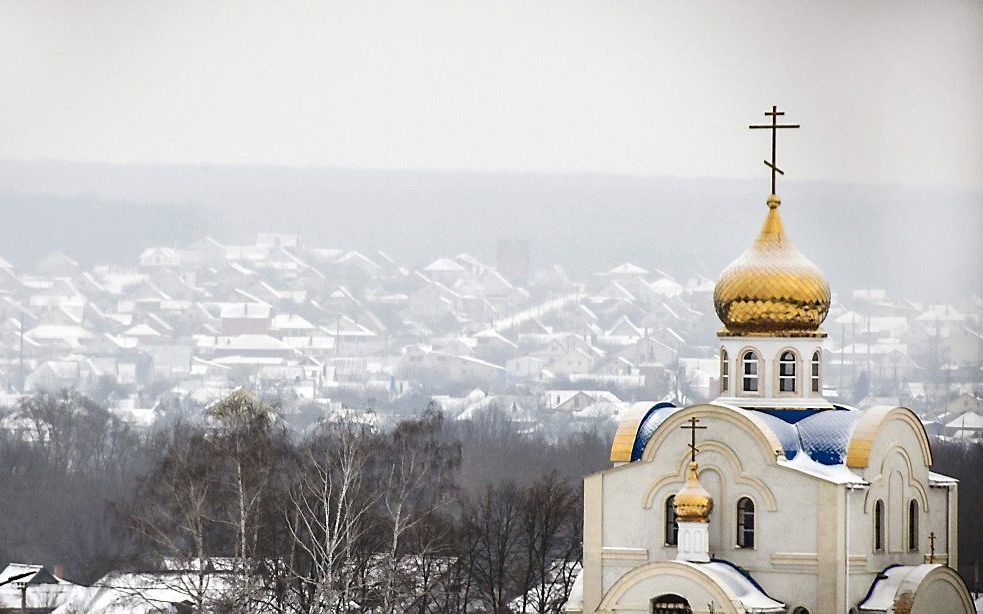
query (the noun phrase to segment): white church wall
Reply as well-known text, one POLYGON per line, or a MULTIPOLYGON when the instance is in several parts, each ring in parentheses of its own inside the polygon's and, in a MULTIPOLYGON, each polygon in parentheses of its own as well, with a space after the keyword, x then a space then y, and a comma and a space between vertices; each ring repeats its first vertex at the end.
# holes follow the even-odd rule
MULTIPOLYGON (((773 453, 765 449, 757 438, 735 422, 728 410, 721 410, 720 416, 701 416, 701 424, 709 427, 699 445, 700 481, 714 499, 714 510, 711 514, 711 551, 716 557, 729 560, 747 569, 770 591, 780 595, 791 591, 800 598, 800 604, 813 603, 816 592, 816 564, 818 515, 823 508, 819 492, 822 480, 773 464, 773 453), (756 531, 754 548, 737 548, 737 501, 745 495, 755 503, 756 531)), ((627 571, 642 563, 638 560, 614 557, 615 551, 646 552, 649 561, 673 560, 677 549, 664 543, 665 501, 681 487, 689 455, 688 442, 684 432, 678 429, 686 415, 672 417, 662 428, 667 435, 652 444, 658 452, 650 462, 636 461, 603 473, 603 517, 618 517, 618 523, 604 523, 603 544, 605 550, 602 593, 607 591, 627 571)))
MULTIPOLYGON (((860 525, 865 530, 861 538, 869 556, 868 571, 879 571, 891 563, 920 564, 927 549, 926 533, 919 531, 918 548, 910 550, 907 542, 909 523, 908 505, 911 500, 918 501, 920 520, 926 520, 924 513, 930 517, 928 525, 935 524, 936 519, 945 517, 944 506, 935 507, 930 496, 928 460, 922 450, 922 441, 912 424, 898 417, 887 419, 873 439, 867 467, 864 471, 864 477, 871 485, 864 498, 863 521, 860 525), (875 550, 875 507, 878 500, 884 503, 884 541, 882 550, 875 550)), ((937 533, 936 551, 941 553, 948 549, 944 530, 937 533)))
MULTIPOLYGON (((849 583, 849 591, 851 603, 859 603, 867 593, 877 574, 883 567, 875 569, 876 565, 871 561, 873 526, 872 516, 864 512, 867 490, 853 490, 846 495, 846 499, 849 503, 849 519, 844 519, 842 523, 849 524, 850 557, 851 561, 849 583)), ((837 573, 844 574, 843 561, 840 559, 837 573)))
MULTIPOLYGON (((618 518, 617 522, 600 522, 598 527, 585 529, 585 561, 594 557, 598 562, 593 591, 598 601, 626 574, 650 562, 672 561, 677 547, 665 544, 665 501, 682 486, 689 457, 688 434, 680 429, 691 415, 697 415, 707 430, 699 432, 699 480, 715 500, 710 525, 710 551, 715 557, 728 560, 748 570, 770 595, 814 612, 839 610, 847 596, 852 604, 861 600, 880 571, 892 563, 920 565, 928 551, 927 535, 934 530, 938 536, 936 551, 942 557, 946 551, 944 535, 954 531, 954 493, 930 486, 920 432, 902 415, 890 414, 870 440, 869 467, 853 470, 871 483, 870 489, 847 492, 846 487, 775 463, 771 443, 731 409, 700 405, 673 415, 657 430, 640 461, 627 463, 589 477, 585 504, 599 518, 618 518), (745 495, 755 503, 755 548, 737 548, 737 500, 745 495), (885 546, 882 553, 873 551, 873 503, 879 497, 885 502, 885 546), (919 502, 918 548, 909 550, 907 506, 912 497, 919 502), (849 525, 850 573, 846 579, 844 543, 849 525)), ((591 592, 585 577, 585 598, 591 592)))

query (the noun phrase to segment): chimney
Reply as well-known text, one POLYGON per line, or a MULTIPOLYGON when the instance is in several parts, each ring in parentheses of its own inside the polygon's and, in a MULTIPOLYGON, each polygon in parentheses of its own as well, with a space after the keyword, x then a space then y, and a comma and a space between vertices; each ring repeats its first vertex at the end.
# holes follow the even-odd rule
POLYGON ((54 576, 59 579, 64 579, 64 566, 59 563, 54 566, 54 576))

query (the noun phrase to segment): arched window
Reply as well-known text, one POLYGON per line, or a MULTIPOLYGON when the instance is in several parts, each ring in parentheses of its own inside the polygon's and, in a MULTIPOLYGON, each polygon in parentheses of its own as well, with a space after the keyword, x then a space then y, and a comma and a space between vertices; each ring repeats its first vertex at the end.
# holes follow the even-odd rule
POLYGON ((665 504, 665 523, 664 532, 666 545, 678 545, 678 523, 674 506, 674 495, 667 498, 665 504))
POLYGON ((876 500, 874 508, 874 547, 875 551, 880 551, 884 549, 884 504, 882 500, 876 500))
POLYGON ((816 393, 820 392, 820 376, 821 356, 818 350, 813 353, 811 364, 811 390, 816 393))
POLYGON ((908 549, 914 551, 918 550, 919 545, 918 504, 916 500, 912 499, 909 503, 908 516, 908 549))
POLYGON ((786 351, 781 354, 779 362, 779 391, 788 393, 796 391, 796 355, 791 351, 786 351))
POLYGON ((650 610, 651 614, 692 614, 692 610, 688 602, 684 597, 673 594, 664 594, 650 600, 650 610))
POLYGON ((758 371, 758 360, 755 351, 747 351, 743 356, 742 362, 743 366, 743 390, 746 392, 757 392, 759 388, 758 385, 759 378, 758 371))
POLYGON ((754 548, 755 521, 754 512, 754 503, 750 498, 742 497, 737 504, 737 545, 742 548, 754 548))
POLYGON ((721 376, 720 381, 721 392, 727 392, 729 388, 729 357, 727 352, 725 349, 721 349, 720 356, 721 365, 720 366, 720 372, 721 376))

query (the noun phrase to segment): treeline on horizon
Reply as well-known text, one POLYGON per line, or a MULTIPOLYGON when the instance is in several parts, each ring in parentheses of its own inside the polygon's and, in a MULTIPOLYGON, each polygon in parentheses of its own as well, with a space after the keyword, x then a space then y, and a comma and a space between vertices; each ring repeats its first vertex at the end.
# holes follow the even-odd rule
MULTIPOLYGON (((533 269, 559 264, 580 280, 627 260, 651 270, 658 268, 683 279, 697 273, 713 278, 751 243, 763 220, 766 183, 753 179, 634 177, 611 175, 366 170, 280 167, 114 165, 0 160, 0 255, 24 271, 53 250, 63 251, 87 267, 97 263, 133 265, 142 250, 153 245, 180 247, 209 234, 222 242, 250 243, 258 232, 301 233, 310 246, 361 250, 368 255, 381 248, 407 267, 421 267, 437 258, 465 251, 493 264, 497 239, 529 239, 533 269)), ((827 274, 834 291, 846 293, 855 288, 886 288, 897 297, 928 302, 962 300, 983 288, 983 269, 972 265, 983 255, 978 237, 983 230, 979 190, 953 187, 876 186, 790 180, 783 188, 782 215, 793 242, 827 274), (842 228, 865 228, 862 241, 842 228), (910 244, 919 249, 898 251, 897 246, 910 244)))
POLYGON ((472 421, 448 421, 430 407, 384 432, 353 420, 326 421, 301 433, 291 430, 272 405, 241 389, 208 408, 204 420, 164 420, 148 433, 133 430, 100 405, 76 392, 38 393, 20 401, 16 428, 0 431, 0 563, 18 562, 62 566, 67 579, 88 585, 110 571, 191 570, 178 588, 197 611, 272 612, 508 612, 511 606, 530 612, 558 612, 571 588, 581 556, 581 476, 606 466, 609 444, 606 434, 574 433, 553 441, 495 409, 472 421), (225 586, 219 595, 204 577, 211 569, 222 569, 225 586))

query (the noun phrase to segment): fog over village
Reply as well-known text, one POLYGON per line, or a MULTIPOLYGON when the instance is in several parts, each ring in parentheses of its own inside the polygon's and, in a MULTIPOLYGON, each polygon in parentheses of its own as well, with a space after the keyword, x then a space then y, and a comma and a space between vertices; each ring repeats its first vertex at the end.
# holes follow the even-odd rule
POLYGON ((983 530, 983 158, 982 11, 967 1, 942 10, 881 4, 829 7, 577 4, 365 5, 104 4, 0 5, 0 77, 12 93, 0 103, 0 613, 581 614, 588 612, 888 613, 906 599, 923 613, 926 593, 983 610, 983 530), (719 288, 735 276, 746 289, 791 280, 782 302, 785 322, 727 311, 719 288), (764 131, 747 130, 777 101, 798 129, 780 133, 776 172, 764 131), (809 304, 802 256, 812 262, 828 289, 809 304), (764 434, 765 460, 754 454, 749 424, 764 434), (931 592, 943 578, 953 595, 931 592), (779 247, 755 262, 770 239, 779 247))
MULTIPOLYGON (((351 250, 319 242, 316 234, 259 232, 247 242, 233 243, 205 235, 179 245, 145 245, 131 261, 81 263, 71 254, 56 249, 26 267, 4 261, 3 378, 13 406, 21 393, 78 388, 133 425, 146 428, 169 406, 202 408, 243 386, 310 420, 346 407, 374 411, 383 422, 409 415, 435 400, 455 416, 498 405, 535 422, 546 421, 579 390, 599 390, 608 394, 578 397, 573 417, 591 425, 618 417, 618 403, 646 399, 686 402, 711 400, 717 389, 716 315, 712 306, 713 278, 706 263, 677 257, 659 245, 643 262, 617 261, 619 244, 594 252, 599 270, 583 273, 585 254, 578 254, 577 273, 560 263, 535 263, 531 254, 538 239, 490 237, 474 246, 491 257, 433 251, 429 261, 399 260, 388 246, 351 250)), ((944 412, 952 395, 978 393, 983 342, 980 332, 981 298, 971 287, 938 302, 898 294, 881 287, 840 288, 828 319, 830 345, 826 352, 827 396, 855 403, 889 396, 932 417, 944 412)))

